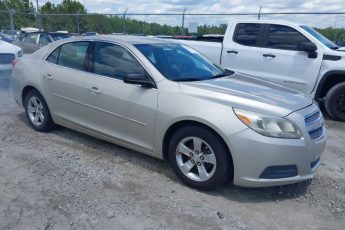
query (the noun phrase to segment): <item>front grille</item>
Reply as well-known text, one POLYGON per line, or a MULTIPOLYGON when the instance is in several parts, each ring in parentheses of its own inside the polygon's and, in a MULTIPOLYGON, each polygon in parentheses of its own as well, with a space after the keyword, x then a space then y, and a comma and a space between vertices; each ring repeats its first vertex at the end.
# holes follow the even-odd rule
POLYGON ((0 55, 0 64, 11 64, 14 59, 15 59, 15 55, 13 54, 7 53, 3 53, 1 54, 0 55))
POLYGON ((297 166, 295 165, 286 165, 282 166, 270 166, 268 167, 261 173, 260 178, 263 179, 277 179, 293 177, 297 176, 298 174, 297 166))
POLYGON ((316 121, 321 117, 321 112, 319 111, 316 112, 310 115, 305 118, 305 122, 306 126, 308 126, 312 124, 316 121))
POLYGON ((305 124, 307 128, 311 140, 315 141, 319 139, 323 136, 324 132, 324 121, 322 115, 323 114, 319 111, 317 111, 305 117, 305 124))
POLYGON ((320 138, 323 134, 323 127, 321 127, 317 129, 309 132, 309 134, 312 140, 316 140, 320 138))
POLYGON ((311 169, 315 169, 313 168, 319 163, 320 159, 321 158, 316 159, 315 161, 311 162, 311 169))

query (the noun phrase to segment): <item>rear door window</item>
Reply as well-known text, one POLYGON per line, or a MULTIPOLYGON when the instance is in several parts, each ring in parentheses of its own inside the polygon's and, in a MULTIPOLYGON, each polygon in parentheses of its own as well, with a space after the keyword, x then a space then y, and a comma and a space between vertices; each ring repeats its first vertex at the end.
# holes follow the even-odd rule
POLYGON ((234 41, 239 44, 247 46, 259 46, 259 39, 261 27, 261 24, 253 23, 239 23, 236 28, 235 31, 234 37, 234 41))
POLYGON ((61 46, 57 64, 63 66, 79 70, 86 70, 87 66, 86 64, 87 58, 87 51, 90 44, 90 42, 74 42, 72 43, 68 43, 61 46))
POLYGON ((287 50, 291 50, 298 51, 299 45, 300 43, 305 42, 309 42, 309 41, 306 37, 296 30, 290 27, 281 25, 270 25, 269 28, 269 32, 268 39, 266 47, 269 48, 287 50))
POLYGON ((49 58, 45 59, 49 62, 56 64, 57 64, 60 51, 61 46, 57 48, 47 57, 49 58))

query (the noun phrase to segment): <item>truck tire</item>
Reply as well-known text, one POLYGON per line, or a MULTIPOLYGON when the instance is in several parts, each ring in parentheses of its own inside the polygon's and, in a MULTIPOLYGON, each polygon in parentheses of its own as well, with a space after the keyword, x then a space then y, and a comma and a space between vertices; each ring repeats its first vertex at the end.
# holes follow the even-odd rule
POLYGON ((341 121, 345 122, 345 82, 338 84, 334 86, 327 92, 325 102, 325 108, 328 114, 335 120, 341 121))

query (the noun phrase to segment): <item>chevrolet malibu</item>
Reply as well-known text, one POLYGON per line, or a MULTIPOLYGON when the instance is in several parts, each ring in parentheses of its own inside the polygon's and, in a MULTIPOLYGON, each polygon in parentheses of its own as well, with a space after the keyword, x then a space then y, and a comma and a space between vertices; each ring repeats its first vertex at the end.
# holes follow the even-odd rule
POLYGON ((24 107, 28 121, 34 130, 45 132, 52 129, 55 124, 61 125, 170 162, 175 172, 187 185, 199 189, 213 189, 231 178, 235 185, 250 187, 273 186, 294 183, 313 178, 320 163, 320 157, 325 147, 326 137, 323 117, 318 107, 311 98, 295 91, 221 68, 196 51, 184 45, 153 38, 111 35, 68 39, 51 44, 30 55, 25 56, 15 66, 12 79, 15 101, 24 107))

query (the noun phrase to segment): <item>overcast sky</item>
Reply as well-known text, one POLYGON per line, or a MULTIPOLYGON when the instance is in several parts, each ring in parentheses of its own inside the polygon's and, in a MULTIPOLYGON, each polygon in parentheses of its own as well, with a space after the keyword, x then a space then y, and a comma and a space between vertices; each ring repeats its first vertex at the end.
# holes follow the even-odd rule
MULTIPOLYGON (((345 0, 311 0, 307 1, 299 0, 224 0, 153 0, 149 1, 145 0, 78 0, 87 7, 88 12, 103 13, 121 13, 128 7, 128 12, 135 13, 141 12, 150 13, 160 13, 164 12, 167 13, 182 12, 185 7, 187 7, 187 12, 214 13, 238 13, 257 12, 261 4, 263 8, 263 12, 304 12, 308 11, 319 12, 324 12, 328 11, 337 12, 341 11, 345 12, 345 0)), ((62 0, 50 0, 54 3, 58 3, 62 0)), ((39 0, 40 5, 45 3, 45 0, 39 0)))

